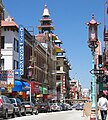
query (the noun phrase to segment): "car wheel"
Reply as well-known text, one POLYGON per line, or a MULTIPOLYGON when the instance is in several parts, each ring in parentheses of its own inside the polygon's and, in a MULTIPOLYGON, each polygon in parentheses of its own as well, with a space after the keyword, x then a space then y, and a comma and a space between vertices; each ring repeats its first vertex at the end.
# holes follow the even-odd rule
POLYGON ((19 109, 19 113, 16 115, 19 117, 21 117, 21 111, 19 109))
POLYGON ((31 115, 33 115, 33 111, 32 109, 31 115))
POLYGON ((15 118, 15 110, 13 110, 12 117, 13 118, 15 118))
POLYGON ((38 110, 36 110, 35 115, 38 115, 38 110))
POLYGON ((5 119, 8 119, 8 111, 6 109, 5 114, 3 118, 5 119))
POLYGON ((25 108, 24 113, 21 114, 24 116, 26 116, 26 110, 25 108))

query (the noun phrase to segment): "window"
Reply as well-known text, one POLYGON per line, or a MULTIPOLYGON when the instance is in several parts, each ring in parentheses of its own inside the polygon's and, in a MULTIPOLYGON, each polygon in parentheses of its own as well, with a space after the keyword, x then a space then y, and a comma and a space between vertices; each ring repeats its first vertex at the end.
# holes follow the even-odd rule
POLYGON ((14 60, 14 67, 12 68, 17 69, 18 69, 18 61, 14 60))
POLYGON ((57 66, 56 70, 60 70, 60 66, 57 66))
POLYGON ((1 70, 4 70, 4 59, 1 59, 1 70))
POLYGON ((14 51, 18 52, 18 41, 15 37, 14 40, 14 51))
POLYGON ((56 78, 56 80, 61 80, 61 76, 59 75, 57 75, 56 78))
POLYGON ((4 49, 5 37, 3 36, 1 36, 1 49, 4 49))

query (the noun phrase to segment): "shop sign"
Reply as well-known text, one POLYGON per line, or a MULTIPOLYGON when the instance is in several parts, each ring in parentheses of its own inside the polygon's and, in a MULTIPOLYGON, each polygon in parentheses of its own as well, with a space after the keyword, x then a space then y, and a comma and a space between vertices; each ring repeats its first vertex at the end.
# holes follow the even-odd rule
POLYGON ((39 92, 39 85, 35 83, 34 84, 34 92, 37 93, 39 92))
POLYGON ((2 87, 6 88, 7 86, 7 81, 1 81, 0 79, 0 88, 4 88, 2 87))
POLYGON ((0 70, 0 86, 5 87, 5 86, 10 87, 12 87, 10 88, 14 87, 14 70, 0 70))
POLYGON ((7 81, 7 70, 0 70, 0 81, 7 81))
POLYGON ((62 92, 65 93, 66 93, 66 88, 65 84, 66 80, 64 75, 62 81, 62 92))
POLYGON ((24 27, 21 25, 19 25, 19 48, 18 46, 19 50, 19 67, 18 65, 19 69, 19 73, 20 77, 22 75, 24 75, 24 27))
POLYGON ((37 97, 43 97, 43 94, 39 94, 37 95, 35 96, 37 97))
POLYGON ((7 70, 7 86, 11 88, 15 87, 14 86, 14 70, 7 70))

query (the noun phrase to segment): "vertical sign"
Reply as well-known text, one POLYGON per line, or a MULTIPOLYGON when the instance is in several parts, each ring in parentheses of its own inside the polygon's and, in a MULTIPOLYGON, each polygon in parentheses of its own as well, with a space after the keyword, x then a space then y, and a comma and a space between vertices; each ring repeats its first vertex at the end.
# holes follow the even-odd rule
POLYGON ((19 25, 19 67, 18 65, 19 69, 19 73, 20 77, 22 75, 24 75, 24 27, 21 25, 19 25))
POLYGON ((63 76, 62 83, 62 92, 65 93, 66 93, 66 89, 65 82, 65 76, 63 76))
POLYGON ((8 87, 13 88, 14 86, 14 70, 7 70, 7 83, 8 87))

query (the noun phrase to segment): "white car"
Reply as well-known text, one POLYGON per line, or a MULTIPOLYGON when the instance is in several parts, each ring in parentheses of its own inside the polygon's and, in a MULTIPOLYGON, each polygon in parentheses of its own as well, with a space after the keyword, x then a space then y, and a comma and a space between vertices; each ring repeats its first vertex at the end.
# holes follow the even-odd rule
POLYGON ((53 103, 50 108, 51 108, 51 111, 61 111, 62 110, 61 105, 60 107, 58 103, 53 103))

